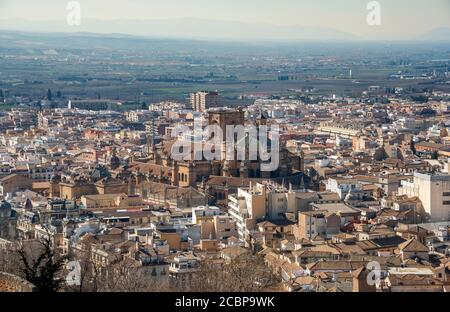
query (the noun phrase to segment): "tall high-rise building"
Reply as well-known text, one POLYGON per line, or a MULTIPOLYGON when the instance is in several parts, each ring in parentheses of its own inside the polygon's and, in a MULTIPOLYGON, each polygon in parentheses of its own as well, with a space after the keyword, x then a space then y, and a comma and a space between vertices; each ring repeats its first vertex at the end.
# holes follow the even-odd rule
POLYGON ((201 91, 203 92, 192 93, 191 96, 191 105, 193 110, 199 112, 203 112, 212 107, 218 107, 220 102, 220 96, 218 92, 212 91, 201 91))

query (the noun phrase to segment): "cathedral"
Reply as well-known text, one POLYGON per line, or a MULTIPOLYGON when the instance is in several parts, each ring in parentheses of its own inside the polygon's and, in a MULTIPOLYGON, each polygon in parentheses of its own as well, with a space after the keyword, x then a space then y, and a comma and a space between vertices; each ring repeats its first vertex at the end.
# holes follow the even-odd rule
MULTIPOLYGON (((146 163, 136 163, 132 166, 135 170, 145 174, 150 175, 156 180, 168 182, 174 186, 187 187, 191 186, 194 187, 208 179, 211 176, 273 179, 287 177, 299 172, 303 172, 303 162, 302 158, 289 152, 283 144, 280 144, 279 165, 278 169, 271 171, 265 171, 261 170, 261 166, 264 162, 259 157, 255 160, 248 160, 250 157, 245 157, 246 160, 238 160, 236 156, 233 160, 228 160, 225 156, 220 160, 205 160, 207 159, 182 161, 174 160, 171 156, 172 146, 176 141, 166 141, 149 149, 152 151, 151 160, 146 163)), ((261 125, 266 125, 267 119, 263 114, 254 121, 245 122, 244 112, 240 109, 236 110, 230 109, 217 109, 208 111, 208 119, 209 125, 217 125, 226 130, 226 126, 253 125, 257 127, 261 125)), ((224 129, 222 142, 222 152, 226 151, 226 134, 224 129)), ((246 151, 248 155, 248 137, 246 143, 246 151)), ((268 145, 270 150, 270 139, 268 145)), ((234 149, 236 153, 236 144, 234 149)))

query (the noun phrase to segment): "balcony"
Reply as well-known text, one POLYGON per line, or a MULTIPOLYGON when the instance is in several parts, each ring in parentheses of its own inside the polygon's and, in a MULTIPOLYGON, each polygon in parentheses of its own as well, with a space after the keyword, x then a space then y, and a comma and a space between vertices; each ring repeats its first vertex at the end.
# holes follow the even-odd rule
POLYGON ((235 210, 229 210, 228 212, 233 219, 238 221, 240 221, 236 223, 243 223, 244 221, 245 216, 239 213, 239 211, 236 212, 235 210))

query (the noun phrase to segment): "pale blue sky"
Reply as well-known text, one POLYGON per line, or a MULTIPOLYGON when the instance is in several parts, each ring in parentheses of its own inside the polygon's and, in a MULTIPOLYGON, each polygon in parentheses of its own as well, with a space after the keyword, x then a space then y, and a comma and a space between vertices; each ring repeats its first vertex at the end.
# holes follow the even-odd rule
MULTIPOLYGON (((367 7, 368 0, 79 0, 81 5, 83 18, 110 19, 126 18, 137 19, 196 18, 218 20, 226 20, 250 22, 264 22, 279 25, 297 25, 330 27, 368 38, 380 38, 393 39, 418 35, 438 27, 450 27, 450 0, 380 0, 382 8, 382 25, 378 27, 369 27, 366 23, 367 7)), ((44 20, 54 20, 65 19, 68 0, 0 0, 0 19, 10 18, 17 19, 44 20)))

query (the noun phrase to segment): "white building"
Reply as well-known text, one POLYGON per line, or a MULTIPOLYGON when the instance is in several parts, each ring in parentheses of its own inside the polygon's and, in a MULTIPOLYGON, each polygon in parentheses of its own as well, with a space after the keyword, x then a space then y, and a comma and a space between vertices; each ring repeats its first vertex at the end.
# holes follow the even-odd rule
POLYGON ((416 196, 421 200, 424 209, 427 214, 430 221, 434 222, 449 221, 450 219, 450 175, 444 174, 415 173, 413 181, 402 181, 402 186, 399 190, 399 195, 406 195, 411 197, 416 196))
POLYGON ((215 206, 199 206, 197 207, 193 207, 192 210, 192 223, 194 224, 198 224, 203 220, 208 220, 212 221, 214 217, 222 214, 219 208, 215 206))
POLYGON ((250 237, 252 232, 255 228, 257 223, 266 220, 272 221, 281 220, 285 220, 286 214, 291 214, 296 218, 298 213, 301 201, 297 196, 298 191, 289 190, 284 187, 267 183, 263 184, 258 183, 255 185, 251 185, 247 188, 239 188, 237 195, 229 195, 229 207, 228 214, 235 220, 237 227, 238 235, 241 240, 247 241, 250 237))
POLYGON ((42 164, 38 165, 28 164, 29 177, 33 180, 42 181, 50 181, 53 174, 54 174, 55 168, 55 167, 50 164, 42 164))
POLYGON ((169 275, 175 278, 179 278, 182 274, 190 274, 194 273, 198 271, 200 267, 200 259, 191 252, 186 252, 184 253, 180 253, 174 256, 172 260, 169 260, 170 264, 169 271, 169 275))
POLYGON ((326 183, 326 189, 327 191, 337 193, 340 199, 343 200, 350 191, 353 193, 357 193, 357 192, 361 191, 361 186, 358 182, 357 180, 350 178, 329 178, 329 179, 326 183))
POLYGON ((154 114, 152 111, 146 110, 137 110, 133 111, 129 111, 126 115, 126 121, 138 123, 146 122, 154 118, 154 114))

